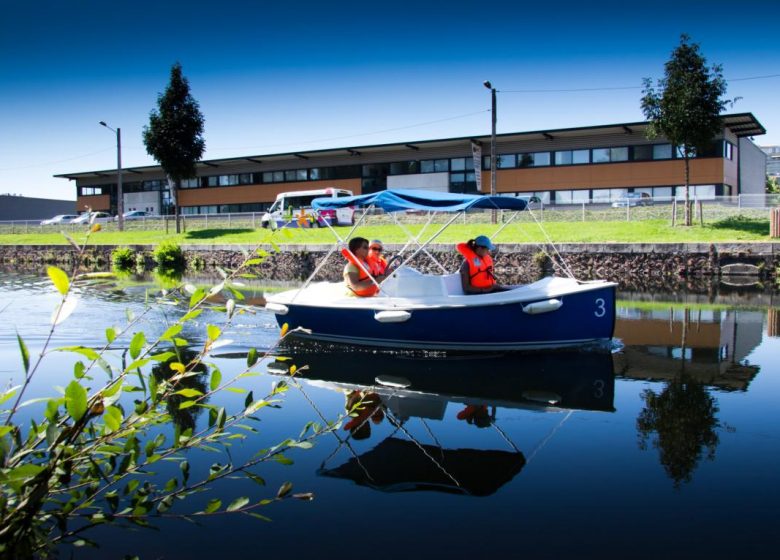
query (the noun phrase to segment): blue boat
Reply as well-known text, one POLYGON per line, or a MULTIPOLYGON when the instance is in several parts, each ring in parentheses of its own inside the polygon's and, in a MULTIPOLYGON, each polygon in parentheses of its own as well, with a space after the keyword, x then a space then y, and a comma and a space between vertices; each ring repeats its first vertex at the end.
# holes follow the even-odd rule
MULTIPOLYGON (((367 209, 380 208, 388 213, 412 210, 428 212, 449 212, 453 215, 439 230, 404 256, 404 260, 379 287, 379 293, 372 297, 349 297, 342 282, 308 282, 301 288, 267 296, 267 309, 275 313, 280 326, 286 323, 298 337, 337 343, 399 348, 482 351, 554 348, 608 343, 613 335, 615 323, 615 283, 603 281, 580 281, 574 278, 550 277, 506 291, 475 295, 464 295, 459 274, 425 274, 408 265, 450 224, 464 212, 473 209, 497 209, 523 211, 528 203, 522 198, 456 194, 412 190, 388 190, 373 194, 335 199, 316 199, 313 206, 318 210, 348 206, 367 209)), ((367 212, 363 212, 352 231, 360 226, 367 212)), ((344 246, 345 241, 340 240, 334 249, 344 246)))

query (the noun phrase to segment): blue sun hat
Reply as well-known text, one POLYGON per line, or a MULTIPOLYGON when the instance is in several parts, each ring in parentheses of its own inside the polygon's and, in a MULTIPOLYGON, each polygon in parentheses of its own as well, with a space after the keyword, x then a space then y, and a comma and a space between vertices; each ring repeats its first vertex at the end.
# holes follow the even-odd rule
POLYGON ((491 251, 495 249, 495 247, 487 236, 481 235, 475 238, 475 245, 479 246, 484 247, 491 251))

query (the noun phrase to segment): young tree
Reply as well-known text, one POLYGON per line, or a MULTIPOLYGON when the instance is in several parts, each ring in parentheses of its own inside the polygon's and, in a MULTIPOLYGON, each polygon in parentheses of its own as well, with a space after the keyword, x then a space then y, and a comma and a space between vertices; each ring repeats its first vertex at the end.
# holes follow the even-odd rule
POLYGON ((722 67, 717 65, 707 68, 705 58, 700 54, 699 44, 691 43, 688 35, 682 34, 678 45, 665 65, 665 76, 653 87, 651 78, 645 78, 641 107, 645 116, 650 122, 647 133, 649 139, 662 134, 674 145, 684 160, 685 178, 685 225, 691 226, 691 211, 689 193, 690 174, 689 169, 690 159, 709 145, 715 136, 721 132, 723 125, 719 114, 732 102, 723 98, 726 91, 726 83, 722 76, 722 67))
POLYGON ((162 167, 166 174, 174 207, 176 226, 176 232, 180 233, 178 191, 182 180, 196 177, 196 164, 203 155, 205 148, 205 142, 203 138, 204 120, 197 102, 190 94, 189 82, 182 74, 181 65, 177 62, 171 68, 170 82, 164 93, 158 95, 158 110, 151 110, 149 124, 143 131, 143 141, 147 151, 162 167))

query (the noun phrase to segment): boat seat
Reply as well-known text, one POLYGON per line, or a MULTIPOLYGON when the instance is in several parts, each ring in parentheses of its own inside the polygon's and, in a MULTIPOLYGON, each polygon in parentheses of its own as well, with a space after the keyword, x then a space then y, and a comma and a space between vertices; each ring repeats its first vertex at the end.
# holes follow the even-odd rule
POLYGON ((441 277, 444 285, 446 294, 449 295, 465 295, 462 286, 460 275, 460 273, 456 273, 452 274, 448 274, 441 277))
POLYGON ((449 287, 446 283, 445 277, 440 275, 424 274, 410 267, 402 267, 396 271, 387 279, 382 284, 382 291, 392 297, 438 297, 445 296, 449 293, 449 287))

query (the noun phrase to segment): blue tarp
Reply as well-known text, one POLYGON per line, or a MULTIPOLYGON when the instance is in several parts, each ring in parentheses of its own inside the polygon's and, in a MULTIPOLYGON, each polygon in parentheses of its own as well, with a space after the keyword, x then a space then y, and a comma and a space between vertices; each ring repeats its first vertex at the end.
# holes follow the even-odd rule
POLYGON ((527 198, 522 198, 480 195, 457 194, 424 190, 404 189, 393 189, 365 195, 335 198, 316 198, 311 205, 318 210, 351 207, 361 207, 374 206, 388 212, 411 210, 448 212, 455 212, 470 209, 495 209, 524 210, 528 202, 527 198))

